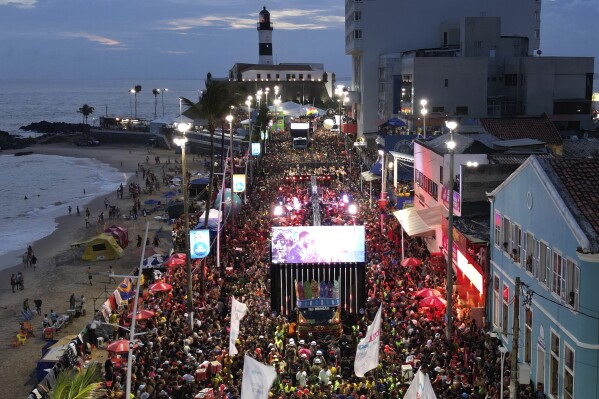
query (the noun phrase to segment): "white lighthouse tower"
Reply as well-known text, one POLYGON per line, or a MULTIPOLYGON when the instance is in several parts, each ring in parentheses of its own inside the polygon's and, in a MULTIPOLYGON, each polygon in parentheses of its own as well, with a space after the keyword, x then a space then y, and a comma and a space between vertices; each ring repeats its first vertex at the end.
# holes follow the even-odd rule
POLYGON ((272 33, 273 29, 272 24, 270 21, 270 13, 267 11, 265 5, 262 10, 259 14, 259 21, 257 25, 258 34, 259 38, 259 64, 273 65, 272 46, 272 33))

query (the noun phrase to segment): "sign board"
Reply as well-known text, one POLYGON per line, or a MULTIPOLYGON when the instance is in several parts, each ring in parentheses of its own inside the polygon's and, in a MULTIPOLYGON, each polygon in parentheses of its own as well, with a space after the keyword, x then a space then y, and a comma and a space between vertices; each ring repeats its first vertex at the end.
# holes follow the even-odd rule
POLYGON ((208 229, 201 229, 199 230, 191 230, 189 234, 190 234, 190 249, 191 259, 198 259, 205 258, 210 252, 210 237, 208 229))
POLYGON ((252 143, 251 150, 252 157, 253 156, 259 156, 261 153, 261 144, 259 143, 252 143))
POLYGON ((246 175, 244 174, 234 174, 233 177, 233 192, 244 192, 246 188, 246 175))

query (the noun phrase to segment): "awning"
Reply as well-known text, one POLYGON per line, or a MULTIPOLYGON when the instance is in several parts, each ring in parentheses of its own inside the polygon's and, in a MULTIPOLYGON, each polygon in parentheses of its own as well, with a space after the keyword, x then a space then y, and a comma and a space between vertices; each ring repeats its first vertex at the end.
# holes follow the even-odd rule
POLYGON ((442 206, 435 206, 435 207, 423 209, 408 208, 392 212, 402 226, 404 231, 410 236, 429 236, 433 234, 436 226, 440 225, 442 217, 445 215, 445 208, 442 206))
POLYGON ((378 161, 371 166, 369 172, 375 175, 382 175, 382 163, 378 161))
POLYGON ((375 175, 369 171, 366 171, 361 173, 361 177, 364 181, 368 182, 379 179, 382 177, 380 176, 375 175))

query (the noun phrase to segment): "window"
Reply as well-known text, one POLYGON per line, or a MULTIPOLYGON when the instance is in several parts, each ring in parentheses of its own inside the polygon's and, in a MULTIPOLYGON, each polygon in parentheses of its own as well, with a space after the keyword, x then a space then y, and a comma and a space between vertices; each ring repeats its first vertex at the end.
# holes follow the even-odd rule
POLYGON ((573 379, 574 381, 574 359, 575 355, 574 351, 570 346, 565 343, 564 346, 564 370, 563 393, 563 399, 570 399, 574 398, 573 390, 574 386, 573 379))
POLYGON ((525 309, 525 320, 524 343, 524 362, 529 364, 531 364, 532 350, 532 309, 525 309))
POLYGON ((511 248, 510 249, 511 237, 511 233, 512 233, 510 220, 506 217, 504 215, 502 224, 503 240, 503 250, 505 253, 509 255, 511 248))
POLYGON ((299 74, 299 80, 303 80, 303 74, 299 74))
POLYGON ((312 78, 311 74, 307 74, 307 79, 309 80, 313 79, 312 78))
POLYGON ((474 44, 474 47, 479 49, 482 48, 482 41, 474 41, 473 46, 474 44))
POLYGON ((362 39, 362 31, 363 30, 358 29, 354 30, 354 39, 362 39))
POLYGON ((502 221, 500 212, 499 211, 495 211, 494 220, 494 243, 496 247, 501 248, 502 242, 502 231, 501 226, 502 228, 501 221, 502 221))
POLYGON ((495 275, 493 279, 493 288, 494 292, 493 299, 494 300, 493 307, 493 324, 497 327, 499 327, 500 323, 499 319, 500 315, 500 304, 499 281, 499 277, 495 275))
POLYGON ((525 238, 522 244, 521 254, 520 261, 524 266, 526 271, 532 274, 532 262, 533 262, 532 258, 533 246, 534 236, 529 232, 525 233, 525 238))
POLYGON ((505 86, 517 86, 517 74, 505 74, 505 86))
POLYGON ((443 175, 444 169, 442 165, 440 165, 439 170, 439 179, 437 180, 442 181, 443 181, 443 175))
POLYGON ((532 261, 533 275, 535 278, 539 279, 540 273, 540 241, 535 239, 533 241, 532 257, 532 261))
POLYGON ((457 106, 456 109, 456 115, 468 115, 468 106, 457 106))
POLYGON ((444 79, 444 87, 448 87, 449 85, 449 81, 448 79, 444 79))
POLYGON ((516 224, 512 224, 512 231, 510 245, 511 250, 510 251, 510 255, 512 259, 515 263, 520 263, 521 248, 522 234, 521 227, 516 224))
POLYGON ((540 31, 539 29, 535 29, 534 32, 534 38, 536 39, 540 39, 540 31))
POLYGON ((565 281, 563 276, 564 268, 564 259, 560 253, 553 251, 553 260, 551 280, 551 289, 553 293, 560 297, 565 299, 564 290, 565 292, 565 281))
POLYGON ((419 186, 425 191, 433 198, 438 201, 438 184, 433 181, 421 172, 419 170, 415 170, 415 183, 419 186))
POLYGON ((579 286, 580 270, 578 266, 571 260, 567 258, 566 265, 565 275, 566 285, 566 297, 568 305, 572 307, 575 311, 579 309, 579 286))
POLYGON ((270 80, 271 78, 271 74, 267 74, 267 80, 270 80))
POLYGON ((535 11, 534 13, 535 19, 535 21, 540 21, 540 13, 539 11, 535 11))
POLYGON ((549 376, 550 376, 549 381, 550 385, 549 390, 550 394, 554 396, 554 397, 558 397, 558 389, 559 367, 560 338, 551 330, 551 352, 549 376))
POLYGON ((502 332, 505 336, 506 335, 508 334, 509 314, 509 304, 510 300, 509 295, 509 288, 508 286, 504 284, 503 286, 502 301, 503 299, 502 320, 502 332))
POLYGON ((261 74, 257 74, 256 77, 259 81, 261 78, 261 74))
POLYGON ((357 21, 361 20, 362 18, 362 12, 360 11, 355 11, 354 14, 354 20, 357 21))
POLYGON ((539 277, 539 281, 549 287, 550 283, 550 279, 551 271, 550 267, 551 263, 551 251, 544 242, 540 242, 540 254, 539 277))
POLYGON ((444 107, 442 106, 438 106, 436 107, 432 107, 432 112, 444 112, 444 107))
POLYGON ((276 74, 276 78, 278 81, 280 77, 279 74, 276 74))

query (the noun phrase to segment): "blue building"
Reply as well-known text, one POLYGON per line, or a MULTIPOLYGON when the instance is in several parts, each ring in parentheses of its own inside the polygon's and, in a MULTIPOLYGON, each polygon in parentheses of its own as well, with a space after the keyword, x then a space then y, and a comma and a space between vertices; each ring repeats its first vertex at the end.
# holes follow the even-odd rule
POLYGON ((545 159, 532 155, 512 175, 488 195, 491 203, 491 230, 489 291, 490 299, 487 314, 489 325, 506 347, 511 350, 514 318, 514 299, 517 294, 520 299, 518 365, 519 373, 526 376, 529 369, 534 391, 538 382, 542 383, 548 398, 599 398, 599 288, 599 163, 599 159, 545 159), (515 277, 520 277, 522 284, 519 294, 515 292, 515 277))

